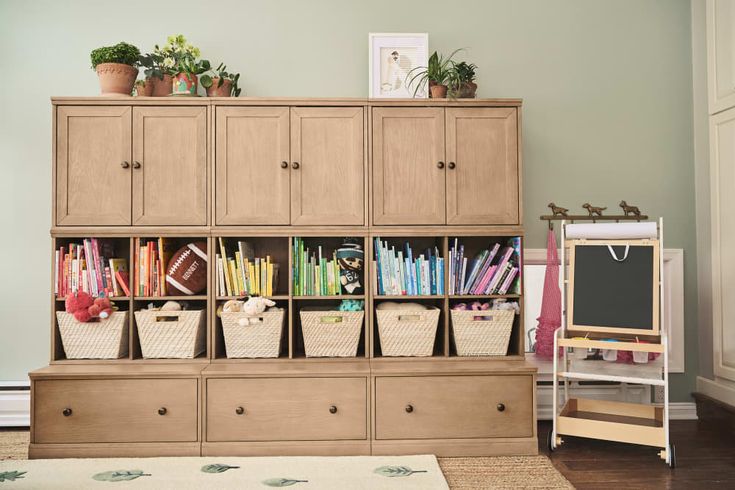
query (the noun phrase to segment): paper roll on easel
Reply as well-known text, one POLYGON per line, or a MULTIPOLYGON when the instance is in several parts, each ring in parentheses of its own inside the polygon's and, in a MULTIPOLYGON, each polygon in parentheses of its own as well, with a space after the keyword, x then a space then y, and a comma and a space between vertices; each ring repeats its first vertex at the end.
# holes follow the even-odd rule
POLYGON ((599 223, 567 224, 565 231, 565 235, 567 239, 639 239, 648 238, 655 239, 658 235, 656 222, 625 222, 623 223, 599 223))

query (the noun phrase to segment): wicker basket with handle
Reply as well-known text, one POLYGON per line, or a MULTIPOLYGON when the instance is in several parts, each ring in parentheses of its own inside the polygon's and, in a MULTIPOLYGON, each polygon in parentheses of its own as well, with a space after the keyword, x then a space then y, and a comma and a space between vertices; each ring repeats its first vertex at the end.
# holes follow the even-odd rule
POLYGON ((364 316, 364 311, 318 311, 300 310, 302 332, 304 340, 306 357, 356 357, 364 316))
POLYGON ((454 343, 458 356, 502 356, 507 354, 515 314, 514 310, 485 310, 481 311, 471 310, 452 310, 451 315, 454 343))
POLYGON ((384 310, 376 309, 376 313, 382 356, 431 356, 433 352, 440 311, 438 308, 416 310, 384 310))
POLYGON ((254 317, 242 312, 222 312, 221 317, 227 358, 275 358, 279 356, 281 345, 285 315, 285 310, 264 311, 254 317), (250 323, 241 327, 239 323, 240 318, 248 318, 250 323))
POLYGON ((117 359, 128 355, 128 311, 113 311, 109 318, 94 322, 78 322, 72 314, 59 310, 56 314, 63 347, 67 359, 117 359))
POLYGON ((205 312, 201 310, 167 311, 146 310, 135 311, 135 316, 141 348, 143 358, 194 358, 205 350, 206 346, 205 338, 206 328, 205 312))

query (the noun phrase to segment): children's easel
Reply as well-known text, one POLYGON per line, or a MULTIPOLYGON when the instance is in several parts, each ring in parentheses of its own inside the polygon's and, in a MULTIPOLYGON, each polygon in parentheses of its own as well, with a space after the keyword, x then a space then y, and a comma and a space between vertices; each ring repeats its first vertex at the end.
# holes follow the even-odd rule
POLYGON ((561 359, 555 354, 553 361, 553 426, 547 443, 552 451, 563 443, 562 436, 566 435, 645 445, 660 448, 659 455, 672 468, 676 465, 675 448, 670 442, 669 422, 668 345, 667 332, 662 328, 664 311, 663 276, 663 220, 659 219, 654 235, 646 238, 621 236, 605 237, 608 224, 586 225, 585 231, 591 238, 580 236, 579 228, 575 229, 574 238, 567 238, 567 223, 561 221, 561 270, 564 275, 562 325, 554 334, 554 353, 564 350, 561 359), (664 386, 664 402, 662 407, 647 405, 569 397, 570 380, 591 380, 664 386), (585 353, 597 348, 616 360, 618 351, 644 353, 647 362, 649 353, 657 353, 663 357, 663 363, 652 366, 645 364, 622 365, 604 361, 587 361, 585 353), (629 289, 615 289, 621 293, 610 300, 595 297, 595 280, 603 292, 614 281, 631 285, 629 289), (580 262, 584 246, 588 257, 598 257, 601 267, 591 267, 591 262, 580 262), (572 361, 569 356, 580 351, 585 356, 572 361), (583 368, 595 366, 591 373, 583 368), (587 253, 596 246, 595 255, 587 253), (580 304, 585 297, 587 304, 580 304))

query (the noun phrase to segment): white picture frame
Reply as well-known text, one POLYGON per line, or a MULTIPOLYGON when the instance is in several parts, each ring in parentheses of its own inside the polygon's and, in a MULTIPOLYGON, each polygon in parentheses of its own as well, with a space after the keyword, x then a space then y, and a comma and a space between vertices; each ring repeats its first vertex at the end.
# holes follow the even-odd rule
POLYGON ((425 83, 421 85, 414 96, 415 85, 408 88, 406 78, 411 70, 418 67, 426 66, 428 62, 428 33, 369 33, 369 98, 428 98, 428 89, 425 83))

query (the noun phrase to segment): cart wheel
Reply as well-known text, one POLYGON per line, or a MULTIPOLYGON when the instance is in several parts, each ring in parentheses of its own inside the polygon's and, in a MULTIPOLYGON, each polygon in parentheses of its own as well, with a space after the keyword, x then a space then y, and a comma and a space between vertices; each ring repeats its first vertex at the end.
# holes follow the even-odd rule
POLYGON ((553 430, 549 430, 548 434, 547 435, 547 446, 551 453, 552 452, 556 449, 555 448, 552 443, 553 441, 553 430))
POLYGON ((676 467, 676 455, 675 446, 672 444, 669 449, 669 465, 672 470, 676 467))

